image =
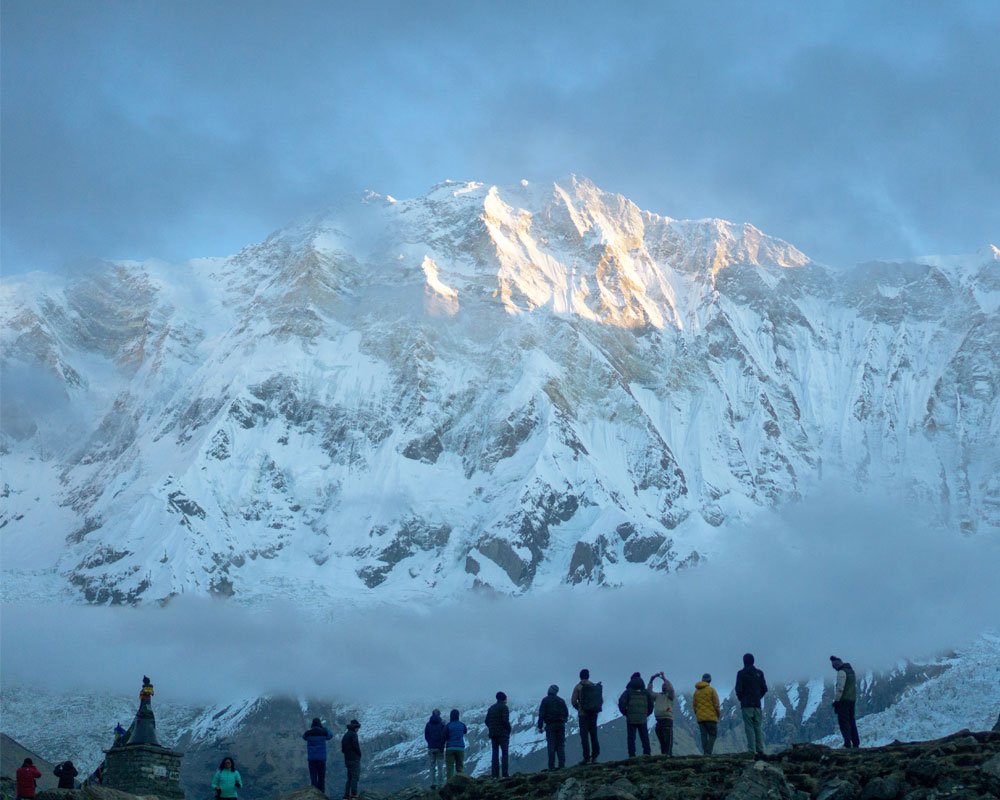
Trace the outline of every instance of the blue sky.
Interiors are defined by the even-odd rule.
[[[938,3],[664,2],[482,2],[206,2],[2,0],[2,252],[4,273],[53,268],[80,257],[180,259],[232,253],[290,220],[365,189],[410,198],[445,178],[505,184],[578,173],[656,212],[679,218],[715,216],[752,223],[830,264],[976,249],[1000,237],[1000,5],[992,1]]]

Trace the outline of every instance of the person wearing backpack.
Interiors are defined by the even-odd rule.
[[[651,755],[651,750],[647,724],[647,718],[654,710],[654,698],[642,680],[639,672],[634,672],[624,692],[620,696],[618,702],[619,709],[626,719],[627,727],[627,745],[629,758],[636,756],[636,734],[638,733],[641,742],[644,755]]]
[[[436,788],[444,783],[444,753],[447,740],[447,727],[443,720],[439,709],[434,709],[430,718],[425,727],[424,734],[428,749],[428,754],[431,770],[431,789]]]
[[[647,688],[654,698],[654,707],[655,731],[660,747],[662,755],[672,756],[673,736],[673,705],[675,698],[675,689],[662,671],[651,676],[648,683]],[[661,692],[654,692],[653,687],[654,679],[658,677],[662,680]]]
[[[565,729],[569,714],[567,706],[564,700],[558,696],[559,687],[554,684],[549,687],[546,697],[540,702],[537,727],[540,733],[544,728],[546,736],[548,766],[549,770],[565,768]]]
[[[491,772],[492,778],[509,777],[509,745],[512,729],[509,719],[509,710],[507,704],[507,695],[499,690],[496,694],[496,703],[489,708],[485,718],[485,722],[492,748]]]
[[[747,751],[764,756],[764,732],[761,727],[764,714],[760,706],[760,701],[767,692],[767,682],[764,678],[764,673],[753,665],[753,653],[745,653],[743,657],[743,669],[736,673],[736,699],[740,701],[740,709],[743,714],[743,728],[747,736]]]
[[[579,717],[579,725],[583,755],[582,764],[596,763],[600,752],[597,728],[597,718],[603,707],[603,688],[601,683],[593,683],[590,679],[589,669],[583,668],[580,672],[580,682],[575,686],[571,695],[571,705],[577,710]]]

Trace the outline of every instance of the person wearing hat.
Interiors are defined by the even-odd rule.
[[[488,710],[485,718],[485,722],[492,747],[491,773],[493,778],[509,777],[508,767],[509,763],[508,755],[510,737],[512,729],[509,719],[509,710],[507,704],[507,695],[502,691],[497,691],[496,696],[496,701]]]
[[[708,673],[704,673],[701,680],[695,684],[695,690],[692,701],[692,705],[699,725],[703,753],[708,756],[712,753],[717,736],[718,722],[721,715],[721,709],[717,692],[711,685],[712,676]]]
[[[352,719],[347,726],[347,732],[342,736],[341,749],[344,756],[347,775],[344,796],[345,800],[352,800],[358,797],[358,787],[362,754],[357,732],[361,726],[359,721]]]
[[[619,709],[626,719],[627,729],[627,746],[629,758],[636,756],[636,734],[638,733],[644,755],[651,755],[651,750],[647,722],[649,715],[653,712],[655,703],[652,693],[647,689],[639,672],[634,672],[630,678],[625,690],[620,696],[618,702]]]
[[[548,770],[565,767],[565,730],[569,715],[568,708],[564,700],[558,696],[559,687],[554,684],[549,687],[546,697],[542,699],[539,707],[537,727],[540,733],[544,728],[546,736],[548,763]]]
[[[833,706],[844,741],[844,748],[858,748],[860,743],[855,714],[855,707],[857,696],[857,685],[855,673],[850,663],[844,661],[836,656],[831,656],[830,661],[837,674]]]
[[[301,736],[307,743],[307,759],[311,785],[315,787],[321,792],[325,794],[325,780],[327,760],[327,741],[333,739],[333,733],[322,724],[319,717],[312,719],[311,728]]]

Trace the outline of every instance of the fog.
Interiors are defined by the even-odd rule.
[[[179,702],[225,702],[262,692],[353,702],[483,703],[502,688],[515,702],[540,697],[550,683],[571,687],[581,666],[616,691],[636,669],[646,676],[661,669],[685,692],[708,670],[721,693],[730,691],[744,651],[752,651],[771,682],[830,675],[828,655],[841,655],[861,671],[892,667],[899,659],[927,657],[964,644],[1000,623],[996,578],[1000,549],[997,535],[962,537],[923,525],[928,510],[831,495],[823,502],[800,505],[755,527],[718,533],[715,556],[698,567],[654,576],[642,585],[616,589],[577,588],[516,598],[474,594],[426,607],[374,607],[336,611],[322,622],[286,604],[249,607],[230,602],[177,598],[164,607],[7,606],[2,617],[2,676],[4,684],[66,690],[132,692],[143,673],[153,677],[159,697]]]

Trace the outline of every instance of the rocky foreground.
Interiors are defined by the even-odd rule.
[[[755,759],[748,754],[665,758],[657,756],[513,776],[502,781],[458,775],[437,791],[415,786],[391,793],[362,789],[361,800],[527,800],[531,798],[552,798],[556,800],[667,800],[697,798],[704,800],[899,800],[963,800],[1000,798],[1000,732],[962,732],[930,742],[896,743],[880,748],[843,750],[812,744],[795,745],[780,753]],[[89,787],[78,791],[40,791],[36,800],[136,800],[132,795],[100,787]],[[282,795],[278,800],[322,800],[323,796],[311,786]],[[2,793],[13,797],[12,782],[4,779]]]

